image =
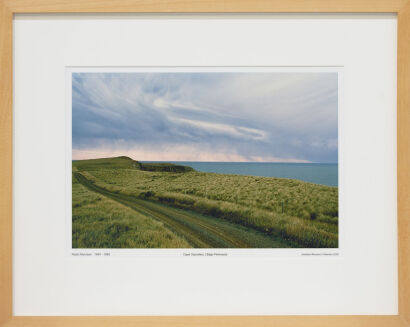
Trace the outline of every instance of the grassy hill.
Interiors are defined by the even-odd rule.
[[[288,179],[196,172],[190,167],[168,164],[148,164],[135,161],[127,157],[101,159],[73,161],[73,170],[98,187],[112,193],[146,200],[212,217],[256,231],[272,238],[279,239],[293,247],[305,247],[309,248],[326,247],[333,248],[338,246],[338,188]],[[82,197],[73,187],[73,216],[78,214],[78,209],[74,207],[74,201]],[[73,230],[82,227],[73,222]],[[173,235],[178,236],[178,231],[173,230]],[[157,247],[169,247],[165,243]],[[166,224],[162,227],[167,228]]]
[[[109,168],[121,169],[128,168],[137,168],[144,171],[163,172],[171,172],[180,173],[194,171],[192,167],[167,163],[144,163],[133,160],[131,158],[124,156],[109,158],[94,159],[88,160],[78,160],[73,162],[73,167],[82,170],[91,170]]]

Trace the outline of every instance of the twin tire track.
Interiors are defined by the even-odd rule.
[[[162,222],[169,228],[176,233],[184,237],[193,247],[204,248],[244,248],[253,247],[252,245],[237,236],[237,232],[231,224],[220,221],[216,222],[212,218],[182,210],[173,208],[138,198],[121,194],[111,192],[94,184],[80,173],[75,172],[74,175],[78,182],[90,190],[107,197],[132,209],[146,216]]]

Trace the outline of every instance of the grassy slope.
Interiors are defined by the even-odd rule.
[[[330,187],[286,179],[246,176],[192,172],[183,173],[143,171],[139,169],[139,163],[126,157],[78,161],[73,163],[73,169],[81,171],[88,179],[92,180],[99,186],[111,191],[158,201],[170,205],[203,213],[256,229],[263,232],[296,242],[305,247],[337,247],[338,241],[338,190],[334,187]]]
[[[164,248],[186,248],[191,246],[186,241],[165,228],[162,223],[155,221],[103,196],[97,194],[88,190],[83,186],[73,177],[73,218],[72,233],[73,248],[155,248],[159,247]]]
[[[238,224],[235,224],[223,219],[219,219],[211,216],[206,216],[190,211],[173,208],[169,206],[120,193],[111,192],[99,187],[94,183],[88,180],[80,173],[74,171],[74,177],[83,185],[88,189],[95,193],[111,199],[132,209],[145,216],[164,223],[179,235],[185,238],[192,246],[202,248],[278,248],[297,247],[298,244],[288,242],[284,242],[281,238],[273,238],[265,234],[243,226]]]

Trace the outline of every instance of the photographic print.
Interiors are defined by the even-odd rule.
[[[72,72],[72,249],[211,248],[339,248],[338,170],[338,72],[326,71],[218,70],[176,71],[157,69],[153,71],[107,72]]]

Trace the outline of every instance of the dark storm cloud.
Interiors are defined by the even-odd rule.
[[[138,154],[161,152],[165,149],[171,153],[187,152],[200,153],[202,158],[236,158],[240,160],[337,162],[337,73],[270,73],[73,73],[72,100],[73,116],[73,153],[97,150],[106,153],[136,150]],[[186,160],[193,160],[187,153]],[[180,153],[177,158],[186,158]]]

